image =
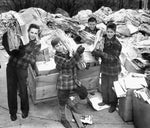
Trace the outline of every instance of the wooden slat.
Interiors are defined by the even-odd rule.
[[[80,80],[83,86],[84,86],[89,90],[98,88],[99,84],[99,77],[97,76],[93,76],[95,77],[92,77],[81,79]]]
[[[36,88],[36,100],[42,99],[49,98],[56,96],[57,96],[56,86],[54,85],[48,85],[44,86],[44,85]]]
[[[77,123],[76,125],[75,119],[74,119],[71,111],[69,111],[71,110],[66,107],[65,112],[66,117],[72,127],[73,128],[78,128]]]
[[[57,81],[58,73],[53,73],[55,74],[43,75],[45,76],[40,76],[36,78],[37,86],[42,86],[42,84],[49,85],[47,84],[52,85],[52,84],[56,85]]]
[[[78,127],[79,128],[84,128],[84,126],[81,121],[80,118],[79,114],[76,113],[71,110],[70,110],[76,123]]]

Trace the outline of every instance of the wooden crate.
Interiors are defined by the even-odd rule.
[[[83,70],[78,71],[77,75],[79,80],[80,80],[85,87],[90,91],[91,90],[97,89],[99,85],[99,81],[100,71],[100,66],[98,65],[96,66],[90,67],[89,69]]]
[[[53,73],[48,75],[36,76],[36,74],[31,67],[32,66],[29,66],[28,79],[29,85],[29,89],[30,93],[33,103],[36,103],[48,100],[48,99],[56,96],[56,84],[57,80],[58,72],[53,72]]]
[[[34,104],[45,101],[55,98],[56,98],[57,94],[56,88],[56,84],[58,75],[58,72],[54,71],[54,72],[48,75],[45,75],[37,76],[34,70],[29,66],[28,78],[29,84],[29,89],[31,98]],[[90,69],[83,70],[78,72],[78,77],[79,79],[82,83],[89,91],[93,90],[97,88],[99,84],[99,80],[100,66],[96,66],[92,67],[88,68]]]

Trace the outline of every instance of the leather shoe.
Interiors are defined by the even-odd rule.
[[[72,127],[69,122],[69,121],[66,120],[68,119],[61,119],[61,121],[62,125],[66,128],[72,128]]]
[[[16,114],[12,114],[14,115],[10,115],[11,121],[13,121],[17,120],[17,118]]]
[[[115,106],[111,106],[109,109],[109,113],[113,113],[116,109],[116,107]]]
[[[22,118],[24,118],[24,119],[28,117],[28,113],[22,113]]]

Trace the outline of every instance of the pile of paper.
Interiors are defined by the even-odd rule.
[[[46,75],[50,73],[50,71],[54,70],[56,67],[56,63],[55,65],[54,59],[49,60],[51,61],[42,61],[36,62],[36,71],[38,75]]]
[[[99,111],[105,109],[109,107],[109,105],[99,106],[98,104],[102,102],[102,98],[100,94],[98,93],[97,93],[93,95],[89,94],[88,97],[89,101],[92,106],[94,110]]]
[[[143,88],[145,89],[135,90],[134,89],[134,93],[136,97],[140,98],[149,104],[150,104],[150,90],[147,88]]]
[[[130,73],[125,77],[119,78],[119,80],[114,82],[114,87],[117,97],[125,97],[126,95],[127,90],[130,89],[140,89],[144,88],[148,86],[146,81],[145,78],[146,76],[144,74],[134,73]]]

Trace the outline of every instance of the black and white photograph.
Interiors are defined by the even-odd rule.
[[[150,0],[1,0],[0,3],[0,96],[0,128],[150,128],[150,37]]]

